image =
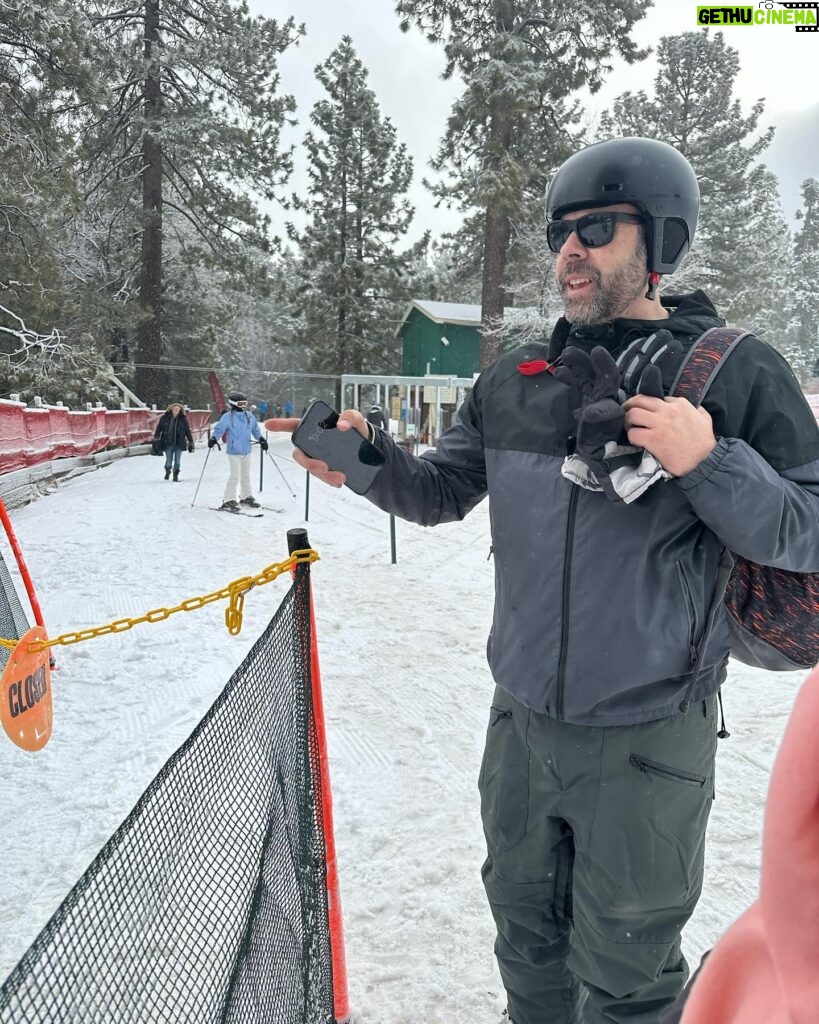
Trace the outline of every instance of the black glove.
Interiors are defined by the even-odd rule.
[[[664,391],[662,377],[662,373],[659,367],[653,364],[646,366],[640,377],[636,393],[660,399],[664,398]]]
[[[680,363],[683,352],[682,344],[665,329],[661,329],[648,337],[635,340],[621,353],[617,360],[617,365],[622,371],[622,386],[628,398],[637,393],[649,394],[653,397],[663,397],[662,379],[664,368],[673,367],[675,372]],[[646,387],[640,386],[644,373],[653,368],[654,372],[650,373]],[[657,383],[659,377],[659,394]]]
[[[219,447],[216,437],[210,436],[208,440],[208,448],[211,449],[214,447]]]
[[[650,453],[629,444],[624,428],[623,393],[620,389],[620,369],[606,350],[598,345],[590,355],[574,347],[565,348],[561,358],[562,365],[555,370],[554,376],[567,385],[579,388],[584,398],[578,414],[577,440],[574,453],[565,459],[561,472],[566,478],[589,490],[602,490],[613,503],[629,503],[639,497],[656,482],[669,476]],[[640,381],[640,393],[650,393],[642,387],[658,389],[662,398],[662,383],[657,366],[645,366],[645,381]]]
[[[194,453],[195,449],[195,445],[191,442],[188,446],[188,453]]]
[[[577,436],[574,454],[568,457],[570,461],[578,460],[590,470],[597,483],[611,498],[608,468],[605,462],[607,443],[617,445],[623,438],[624,411],[621,404],[619,389],[620,381],[620,370],[608,351],[601,346],[594,347],[590,355],[578,348],[570,346],[562,350],[561,365],[553,371],[555,378],[566,385],[579,389],[583,396],[580,410],[576,414],[578,418]],[[575,473],[580,469],[574,465]],[[580,476],[586,475],[580,470]]]
[[[262,451],[268,451],[269,445],[268,441],[264,438],[260,438],[259,443]]]

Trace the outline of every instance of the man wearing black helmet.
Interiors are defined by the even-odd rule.
[[[688,977],[679,937],[701,894],[705,830],[712,801],[720,687],[725,679],[730,643],[720,589],[727,549],[757,562],[797,572],[819,572],[819,429],[788,365],[772,347],[749,335],[726,357],[701,407],[669,394],[681,361],[704,331],[725,324],[704,294],[658,295],[660,278],[674,272],[694,238],[699,192],[693,169],[675,149],[655,140],[632,138],[599,143],[572,156],[556,173],[547,195],[548,237],[566,310],[549,339],[504,355],[481,374],[454,424],[433,450],[416,459],[352,409],[342,412],[338,426],[370,437],[387,458],[367,497],[388,512],[428,526],[461,518],[489,495],[496,584],[494,617],[487,652],[496,685],[479,782],[488,856],[481,872],[497,928],[496,951],[513,1024],[657,1024]],[[344,476],[296,451],[295,459],[330,485],[341,486]],[[614,471],[608,445],[613,443],[625,461]],[[294,420],[268,421],[272,429],[293,430]]]

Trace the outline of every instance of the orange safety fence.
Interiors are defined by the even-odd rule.
[[[29,467],[56,459],[75,456],[87,456],[103,450],[147,443],[152,439],[157,422],[163,410],[136,409],[75,411],[64,407],[29,408],[22,403],[0,400],[0,474]],[[187,414],[195,440],[206,437],[210,422],[210,413],[206,410],[193,410]]]

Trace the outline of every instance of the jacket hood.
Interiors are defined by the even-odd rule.
[[[619,318],[598,324],[574,326],[562,316],[556,324],[549,347],[549,361],[555,360],[566,345],[574,345],[588,351],[600,344],[614,355],[618,354],[636,337],[644,337],[662,328],[667,329],[682,342],[692,341],[700,337],[708,329],[726,324],[703,291],[697,290],[689,294],[661,296],[662,306],[670,310],[670,317],[660,320],[645,320],[630,318]]]
[[[819,759],[816,755],[816,737],[819,732],[819,666],[809,675],[795,702],[771,776],[763,829],[760,890],[758,900],[730,927],[707,958],[691,990],[680,1024],[815,1024],[819,1019],[819,984],[816,979],[819,962]]]

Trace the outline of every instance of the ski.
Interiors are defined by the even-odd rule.
[[[255,518],[261,518],[265,514],[262,512],[252,512],[237,508],[235,509],[227,509],[220,507],[210,507],[212,510],[230,514]]]
[[[281,513],[286,510],[283,508],[276,508],[268,506],[260,505],[259,507],[264,510],[270,512],[277,513]]]

